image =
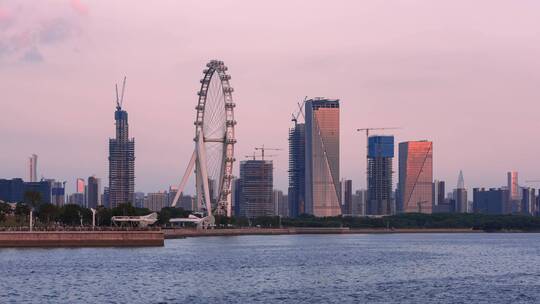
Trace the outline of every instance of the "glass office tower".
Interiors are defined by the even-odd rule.
[[[305,212],[319,217],[328,216],[336,216],[341,214],[340,199],[339,149],[339,99],[314,98],[305,102],[305,125],[306,143],[305,168],[306,172],[305,177]]]
[[[431,141],[415,141],[403,142],[399,144],[399,196],[400,202],[398,208],[400,212],[432,213],[432,198],[433,167],[432,163],[433,159],[433,146]]]

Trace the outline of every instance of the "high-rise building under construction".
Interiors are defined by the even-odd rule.
[[[305,123],[296,123],[289,131],[289,179],[288,193],[289,207],[289,213],[291,217],[296,217],[301,214],[305,213],[305,143],[306,145],[305,136]]]
[[[113,139],[109,139],[109,203],[111,208],[115,208],[120,204],[126,203],[133,204],[134,200],[135,174],[135,142],[133,138],[129,138],[128,117],[128,113],[122,109],[122,102],[124,89],[122,89],[122,96],[119,100],[117,90],[117,104],[115,114],[116,137]],[[124,83],[125,86],[125,78]]]
[[[374,215],[386,215],[394,213],[395,209],[392,196],[392,192],[393,172],[392,163],[394,155],[394,136],[370,136],[368,139],[368,166],[367,170],[368,178],[368,191],[367,214]]]
[[[275,216],[273,200],[273,162],[270,160],[254,160],[248,160],[240,162],[240,176],[241,190],[239,212],[241,216],[252,218],[263,216]]]

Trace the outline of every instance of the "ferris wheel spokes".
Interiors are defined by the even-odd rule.
[[[231,192],[233,173],[235,134],[234,130],[236,123],[234,119],[234,111],[235,105],[232,98],[233,88],[229,85],[230,75],[226,74],[227,68],[222,61],[213,60],[208,63],[203,71],[204,75],[200,82],[202,86],[198,92],[199,99],[196,107],[195,136],[195,148],[190,161],[179,186],[178,191],[171,206],[176,206],[181,196],[190,174],[194,169],[197,196],[198,210],[206,209],[209,224],[214,222],[213,213],[230,216],[232,211]],[[216,201],[213,203],[214,193]]]

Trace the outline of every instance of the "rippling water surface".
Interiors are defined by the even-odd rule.
[[[163,248],[92,248],[58,249],[0,249],[0,303],[283,303],[540,303],[540,234],[394,234],[390,235],[308,235],[215,237],[168,240]]]

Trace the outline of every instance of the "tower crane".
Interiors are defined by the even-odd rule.
[[[283,149],[277,148],[267,148],[263,145],[260,147],[255,147],[256,152],[258,150],[262,151],[261,152],[261,159],[264,160],[265,154],[265,150],[277,151],[281,151]]]
[[[292,120],[295,124],[295,126],[297,122],[301,115],[305,120],[305,118],[304,114],[303,109],[305,103],[308,98],[308,96],[306,96],[302,102],[302,103],[297,102],[298,107],[298,111],[297,112],[292,114],[292,117],[291,122]]]
[[[369,181],[368,169],[369,165],[369,132],[373,130],[394,130],[401,129],[401,127],[370,127],[366,128],[360,128],[356,130],[359,132],[365,131],[366,137],[366,189],[368,189]]]
[[[126,76],[124,76],[122,88],[121,94],[119,99],[118,85],[117,84],[115,85],[116,89],[116,98],[117,110],[120,110],[122,107],[124,95],[126,80]]]
[[[251,155],[245,155],[245,158],[251,159],[256,161],[257,157],[261,157],[262,159],[262,155],[260,154],[256,154],[255,152]],[[277,157],[277,155],[265,155],[265,157]]]
[[[382,127],[378,128],[361,128],[357,129],[358,132],[363,131],[365,131],[367,139],[369,136],[369,132],[372,130],[390,130],[401,129],[401,127]]]

